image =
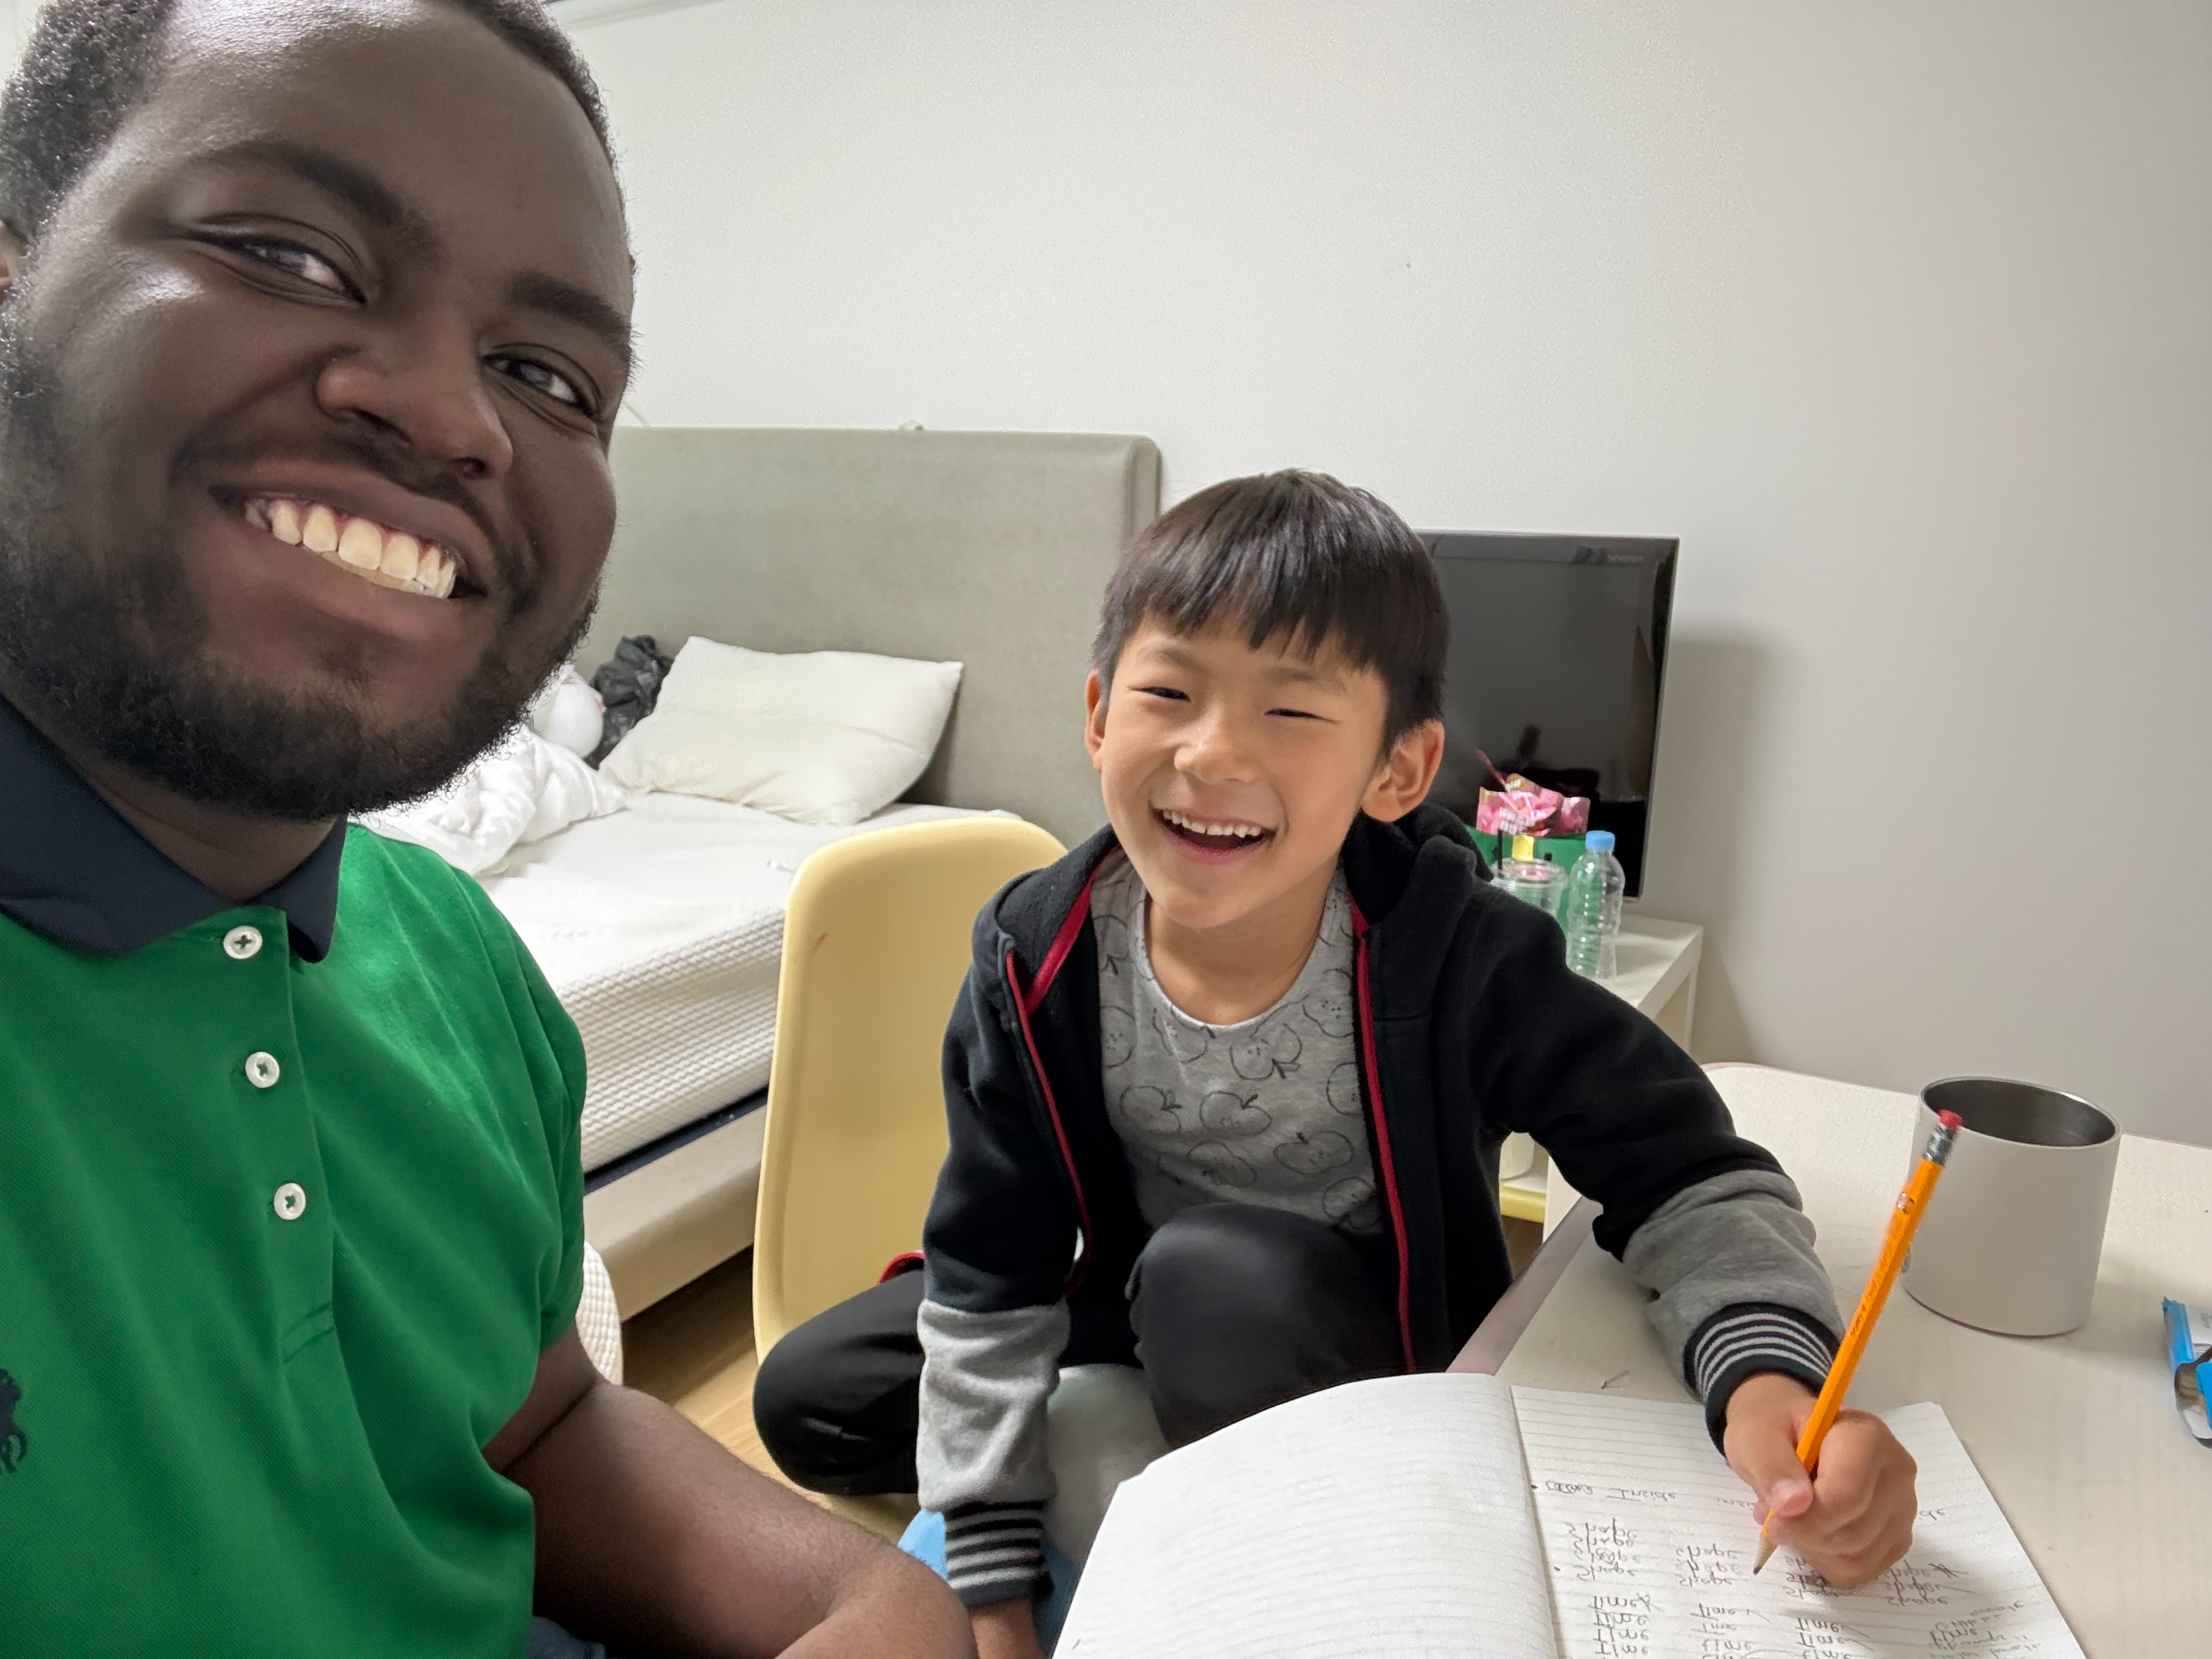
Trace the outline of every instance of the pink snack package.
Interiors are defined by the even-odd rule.
[[[1506,789],[1500,791],[1480,790],[1475,830],[1486,834],[1566,836],[1587,832],[1589,804],[1587,798],[1561,795],[1516,774],[1505,779]]]

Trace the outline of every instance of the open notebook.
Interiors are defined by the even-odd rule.
[[[1751,1495],[1715,1453],[1696,1407],[1511,1388],[1490,1376],[1428,1375],[1346,1385],[1271,1410],[1165,1457],[1119,1489],[1097,1540],[1056,1653],[1060,1659],[1283,1659],[1484,1655],[1560,1659],[1864,1659],[1927,1655],[1954,1659],[2080,1659],[2081,1650],[1939,1406],[1916,1404],[1885,1418],[1917,1462],[1920,1513],[1909,1556],[1869,1587],[1834,1592],[1785,1547],[1757,1579],[1751,1575],[1758,1531]]]

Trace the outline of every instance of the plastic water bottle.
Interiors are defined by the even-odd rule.
[[[1595,830],[1587,834],[1584,853],[1569,872],[1559,916],[1566,935],[1566,960],[1572,970],[1587,978],[1607,979],[1618,973],[1617,946],[1626,883],[1625,870],[1613,854],[1615,837],[1610,831]]]

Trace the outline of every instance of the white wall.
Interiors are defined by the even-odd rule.
[[[1678,533],[1684,547],[1648,909],[1710,925],[1699,1049],[1898,1086],[1983,1067],[2085,1090],[2136,1130],[2212,1143],[2204,1023],[2212,981],[2212,878],[2197,832],[2212,825],[2212,9],[2197,0],[1622,3],[1028,3],[725,0],[581,29],[618,125],[641,266],[640,411],[653,422],[1134,430],[1161,443],[1172,498],[1222,477],[1295,462],[1376,488],[1419,526]],[[2085,809],[2117,824],[2109,863],[2069,817]]]
[[[0,73],[11,71],[33,27],[42,0],[0,0]]]

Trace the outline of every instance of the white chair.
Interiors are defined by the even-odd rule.
[[[575,1321],[580,1339],[595,1366],[611,1382],[622,1383],[623,1373],[623,1332],[611,1281],[606,1267],[598,1251],[587,1241],[584,1246],[584,1287]]]

